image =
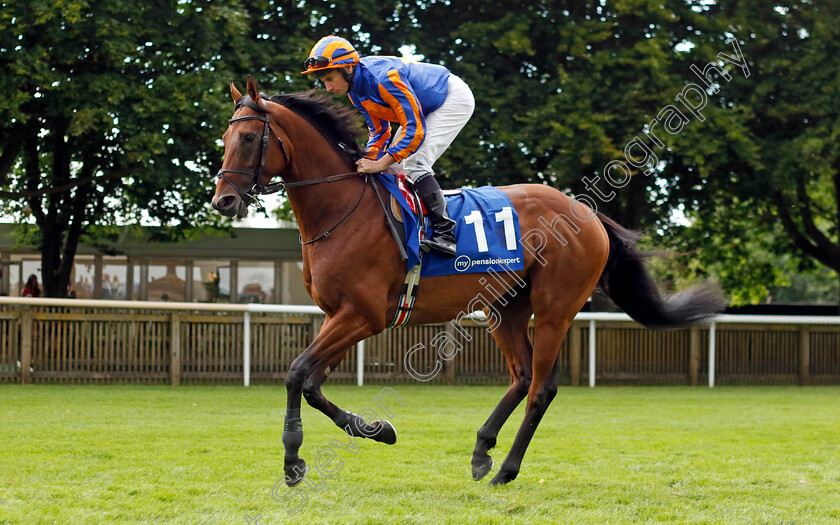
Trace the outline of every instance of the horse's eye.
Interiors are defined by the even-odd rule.
[[[247,133],[246,135],[245,133],[244,140],[247,142],[253,142],[256,138],[256,134],[251,133]]]

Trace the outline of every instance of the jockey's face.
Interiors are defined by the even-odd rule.
[[[349,82],[345,80],[341,73],[338,69],[333,69],[319,77],[324,84],[326,90],[336,95],[346,95],[349,89]]]

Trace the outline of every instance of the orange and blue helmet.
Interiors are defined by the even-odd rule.
[[[350,42],[343,38],[336,36],[327,36],[319,40],[310,52],[309,56],[304,62],[304,70],[302,74],[316,73],[316,72],[356,65],[359,61],[359,55]]]

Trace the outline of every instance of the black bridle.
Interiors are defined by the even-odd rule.
[[[264,123],[263,133],[260,142],[259,161],[253,171],[249,171],[230,169],[220,169],[217,176],[232,186],[240,197],[247,205],[255,201],[262,207],[256,196],[261,195],[268,195],[276,193],[282,190],[287,186],[283,181],[264,185],[260,183],[260,174],[265,164],[270,135],[274,135],[280,146],[288,166],[290,159],[282,140],[271,128],[269,116],[264,109],[252,101],[249,95],[245,95],[236,104],[237,110],[244,105],[256,111],[261,115],[246,115],[232,118],[227,121],[232,123],[249,120],[257,120]],[[230,180],[224,175],[228,173],[234,173],[248,175],[253,178],[253,183],[250,189],[244,193]]]

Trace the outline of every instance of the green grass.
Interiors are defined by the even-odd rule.
[[[284,387],[17,386],[0,384],[0,523],[207,523],[246,524],[245,516],[262,515],[261,523],[593,523],[735,523],[800,524],[840,523],[840,387],[715,388],[645,387],[617,388],[562,388],[538,430],[523,463],[519,478],[509,485],[494,488],[471,480],[469,464],[476,431],[504,392],[503,387],[394,386],[407,405],[390,404],[400,439],[394,447],[359,439],[356,455],[331,443],[350,439],[319,413],[306,407],[303,412],[305,439],[301,454],[312,466],[320,450],[331,449],[337,456],[327,468],[343,468],[329,479],[312,470],[307,502],[295,516],[287,513],[301,501],[299,494],[282,503],[271,498],[271,489],[283,477],[281,432],[285,400]],[[377,408],[373,400],[383,387],[327,386],[324,392],[341,407],[357,412]],[[498,466],[509,447],[524,411],[520,407],[502,431],[494,457]]]

